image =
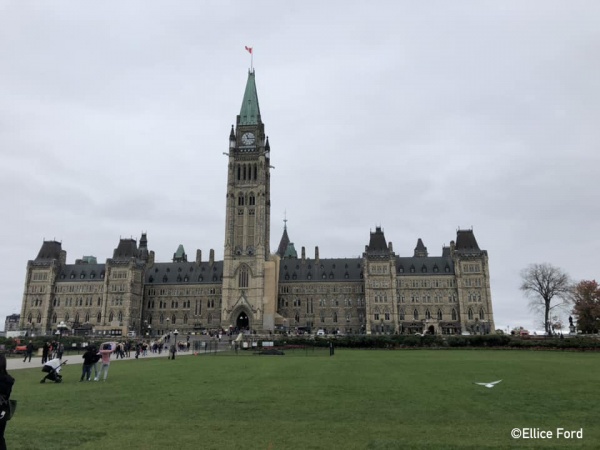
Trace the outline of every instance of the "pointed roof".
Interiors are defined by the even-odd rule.
[[[120,239],[118,246],[113,253],[113,259],[118,261],[127,260],[131,258],[138,258],[138,250],[136,240],[132,239]]]
[[[293,242],[290,242],[287,247],[285,252],[283,256],[284,259],[294,258],[295,260],[297,257],[297,252],[295,249]]]
[[[456,247],[455,247],[457,251],[466,252],[479,252],[480,249],[474,235],[473,230],[462,230],[458,229],[457,232]]]
[[[187,262],[187,256],[185,252],[184,248],[182,244],[179,244],[179,245],[173,257],[173,262]]]
[[[247,83],[241,108],[239,118],[239,125],[257,125],[260,121],[260,112],[255,81],[255,71],[249,71]]]
[[[381,227],[376,227],[376,231],[370,233],[370,241],[367,250],[370,253],[388,253],[388,247],[385,238],[384,233]]]
[[[143,260],[147,261],[149,257],[147,234],[144,231],[141,236],[139,244],[139,258]]]
[[[43,261],[60,260],[60,254],[62,250],[61,243],[56,241],[43,241],[42,246],[35,260],[36,261]]]
[[[424,245],[421,238],[419,238],[416,246],[414,250],[414,256],[417,257],[427,257],[428,255],[427,249]]]
[[[284,230],[276,254],[282,258],[283,258],[290,243],[290,240],[287,231],[287,224],[284,224]]]

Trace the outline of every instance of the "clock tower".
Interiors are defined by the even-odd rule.
[[[240,113],[237,117],[236,125],[232,127],[229,139],[228,167],[226,205],[226,227],[225,234],[221,324],[225,328],[230,326],[242,329],[265,330],[272,330],[274,325],[278,275],[278,258],[270,256],[270,148],[261,117],[255,81],[255,74],[253,70],[249,72]]]

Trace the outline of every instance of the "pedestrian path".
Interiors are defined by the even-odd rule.
[[[42,368],[41,357],[37,356],[31,358],[31,363],[28,359],[25,363],[23,360],[23,356],[11,356],[7,358],[7,371],[22,369],[33,368]],[[77,353],[76,351],[71,353],[65,353],[63,356],[62,361],[68,360],[68,364],[76,364],[81,365],[83,352]],[[139,356],[139,359],[167,357],[170,355],[166,350],[160,353],[156,353],[148,352],[147,356]],[[117,359],[111,356],[111,364],[116,362],[132,360],[135,360],[135,352],[132,351],[130,358]],[[177,353],[177,357],[193,355],[194,351],[183,351]]]

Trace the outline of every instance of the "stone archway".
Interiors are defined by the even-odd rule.
[[[432,325],[431,324],[428,328],[428,334],[433,335],[435,334],[435,327]]]
[[[250,321],[249,317],[245,310],[241,310],[237,315],[235,319],[235,326],[236,326],[238,330],[242,330],[249,329]]]

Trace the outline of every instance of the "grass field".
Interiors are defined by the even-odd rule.
[[[187,356],[171,361],[164,358],[144,359],[112,363],[108,382],[79,382],[81,367],[79,356],[72,356],[64,370],[64,382],[40,384],[41,369],[16,370],[11,373],[17,380],[12,396],[19,401],[17,413],[7,426],[6,437],[10,449],[280,449],[517,448],[598,448],[600,441],[600,395],[598,390],[600,355],[596,353],[460,350],[416,350],[394,351],[338,350],[332,359],[322,350],[315,353],[296,352],[280,356]],[[556,432],[556,428],[583,430],[583,439],[512,439],[511,429],[527,427]],[[492,389],[474,385],[473,381],[492,381],[498,379],[504,381]]]

